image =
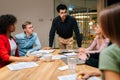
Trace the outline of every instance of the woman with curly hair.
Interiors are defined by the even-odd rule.
[[[11,36],[11,33],[15,31],[15,25],[17,21],[16,17],[15,16],[10,14],[5,14],[7,15],[1,15],[0,18],[0,67],[2,67],[10,63],[10,62],[19,61],[17,62],[26,61],[34,61],[38,60],[38,57],[19,57],[17,46],[15,39]]]

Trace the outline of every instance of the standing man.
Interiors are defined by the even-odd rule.
[[[67,6],[63,4],[61,4],[57,6],[57,9],[56,7],[59,16],[55,17],[53,20],[51,28],[49,35],[49,48],[50,48],[52,47],[55,34],[55,32],[57,33],[59,37],[58,36],[59,48],[62,49],[72,49],[73,47],[73,41],[74,43],[73,36],[73,31],[74,31],[76,36],[78,47],[81,47],[82,36],[81,38],[77,23],[75,19],[76,18],[70,17],[72,16],[67,15]]]
[[[21,56],[26,56],[24,55],[28,52],[32,52],[40,49],[41,47],[41,45],[39,39],[37,35],[37,33],[33,32],[33,26],[30,21],[26,21],[23,25],[22,23],[22,27],[24,31],[23,33],[17,34],[15,35],[16,41],[18,45],[18,49],[20,57]]]

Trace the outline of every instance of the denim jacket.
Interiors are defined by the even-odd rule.
[[[16,34],[15,37],[16,41],[18,45],[18,49],[20,57],[21,56],[25,56],[25,55],[28,51],[32,52],[40,49],[41,47],[41,45],[39,39],[37,35],[37,33],[34,33],[28,37],[27,37],[25,33],[23,32],[24,33]]]

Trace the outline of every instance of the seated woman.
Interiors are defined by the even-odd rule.
[[[78,57],[82,59],[84,58],[85,61],[86,59],[86,64],[87,64],[94,67],[98,67],[99,58],[99,54],[104,48],[108,46],[109,42],[110,42],[109,39],[106,38],[102,35],[101,30],[98,24],[94,29],[94,31],[96,35],[96,38],[95,36],[94,40],[90,46],[91,47],[85,48],[87,49],[83,48],[80,48],[78,49],[79,51]],[[89,59],[87,59],[87,54],[89,57]]]
[[[98,17],[99,21],[98,21],[102,30],[103,34],[109,38],[112,43],[112,45],[111,45],[105,49],[100,53],[100,57],[99,68],[101,71],[97,70],[99,71],[89,71],[91,70],[85,71],[80,71],[78,75],[78,76],[81,75],[82,75],[82,77],[78,77],[78,79],[76,80],[85,80],[90,77],[93,76],[100,76],[100,75],[102,76],[102,80],[120,80],[120,30],[119,32],[120,28],[120,21],[119,23],[120,17],[120,3],[119,3],[112,5],[100,12]]]
[[[15,31],[15,25],[17,21],[16,17],[12,15],[8,14],[6,15],[1,15],[0,18],[0,68],[10,63],[11,62],[18,61],[22,62],[20,61],[36,61],[40,58],[36,57],[32,56],[33,57],[19,57],[17,46],[17,45],[14,38],[11,36],[11,33]]]

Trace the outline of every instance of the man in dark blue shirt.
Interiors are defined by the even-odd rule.
[[[52,47],[55,34],[56,33],[57,33],[59,37],[58,36],[59,48],[62,49],[72,49],[73,47],[72,48],[74,40],[73,39],[73,31],[74,31],[76,36],[78,47],[81,47],[81,41],[82,41],[79,30],[77,24],[76,20],[74,20],[76,19],[68,15],[67,14],[67,6],[63,4],[61,4],[57,6],[57,9],[56,7],[59,16],[55,17],[52,23],[51,29],[49,35],[49,48],[50,48]]]

